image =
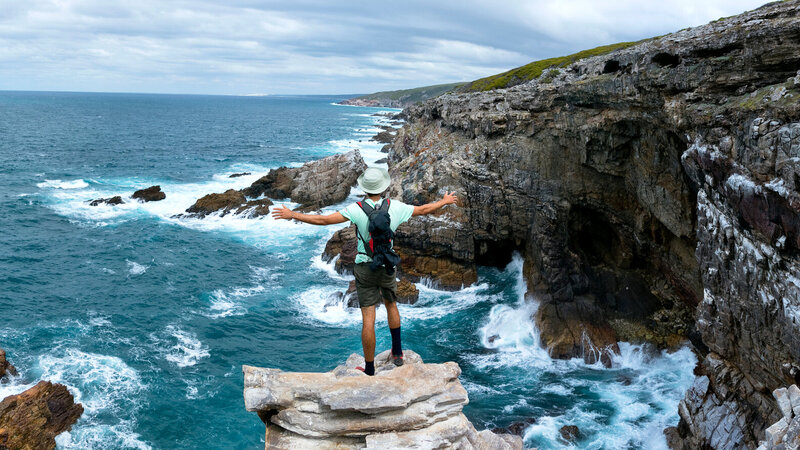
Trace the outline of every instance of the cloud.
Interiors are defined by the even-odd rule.
[[[330,1],[182,0],[120,0],[113,2],[94,0],[0,0],[0,89],[243,94],[253,92],[286,93],[357,93],[474,79],[512,68],[534,60],[561,55],[604,44],[655,36],[757,7],[762,2],[746,0],[678,0],[651,2],[621,0],[616,2],[517,0],[425,2],[414,0],[393,4],[370,1]]]

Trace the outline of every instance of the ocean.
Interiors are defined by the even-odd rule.
[[[58,448],[263,449],[263,423],[243,406],[241,364],[295,371],[328,371],[360,350],[360,311],[329,302],[332,294],[346,290],[350,278],[338,274],[319,257],[328,238],[341,226],[321,227],[273,220],[210,216],[203,219],[172,218],[204,194],[245,187],[274,167],[297,164],[358,147],[369,164],[383,157],[379,144],[368,141],[389,118],[381,114],[398,110],[335,105],[343,96],[252,97],[26,92],[0,92],[0,345],[21,374],[0,387],[0,398],[20,392],[42,379],[66,384],[86,411],[72,431],[58,436]],[[417,352],[428,362],[456,361],[463,370],[461,379],[471,398],[464,414],[480,429],[499,427],[526,420],[525,444],[541,448],[629,449],[666,447],[662,429],[678,423],[677,405],[692,382],[696,358],[687,347],[670,354],[623,342],[611,369],[578,360],[553,360],[539,347],[538,332],[530,318],[538,304],[525,300],[520,256],[503,269],[480,267],[478,283],[456,292],[444,292],[421,282],[419,303],[400,306],[405,346]],[[161,202],[139,203],[127,198],[134,190],[158,184],[168,197]],[[391,347],[384,309],[378,311],[377,351]],[[559,428],[577,424],[582,437],[572,445],[561,439]],[[126,204],[90,207],[86,200],[121,195]],[[358,197],[355,189],[348,201],[325,209],[332,212]],[[229,178],[238,172],[252,172],[248,176]]]

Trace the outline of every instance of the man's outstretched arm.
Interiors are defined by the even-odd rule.
[[[414,206],[413,216],[416,216],[429,214],[449,204],[455,204],[458,200],[455,194],[449,192],[445,192],[443,198],[435,202],[434,202],[419,206]]]
[[[315,225],[326,225],[342,223],[348,220],[341,213],[337,212],[328,215],[306,214],[293,211],[283,205],[277,206],[272,210],[272,215],[274,219],[283,219],[287,220],[294,219],[303,222]]]

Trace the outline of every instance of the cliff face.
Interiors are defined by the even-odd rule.
[[[414,204],[433,200],[445,190],[457,191],[465,208],[446,208],[439,215],[412,222],[398,233],[397,243],[407,258],[433,258],[469,272],[478,264],[504,265],[513,250],[524,254],[529,291],[540,303],[535,317],[544,343],[556,358],[583,355],[590,361],[615,348],[617,340],[647,340],[668,348],[689,337],[703,358],[697,382],[681,406],[681,425],[670,433],[673,446],[756,447],[765,427],[782,417],[770,392],[800,379],[800,335],[797,322],[800,303],[800,152],[800,1],[769,4],[759,9],[552,70],[532,82],[505,90],[457,95],[450,93],[405,110],[408,122],[391,146],[392,194]]]

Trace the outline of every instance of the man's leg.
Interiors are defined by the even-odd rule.
[[[374,369],[375,335],[375,306],[362,307],[360,308],[362,313],[362,344],[365,361],[365,372],[368,375],[374,375]]]
[[[397,356],[402,356],[401,331],[400,324],[401,326],[399,311],[396,302],[388,300],[383,300],[387,311],[388,322],[392,339],[392,355]]]
[[[384,299],[384,302],[387,312],[389,328],[396,328],[400,327],[401,322],[398,308],[396,302]]]

